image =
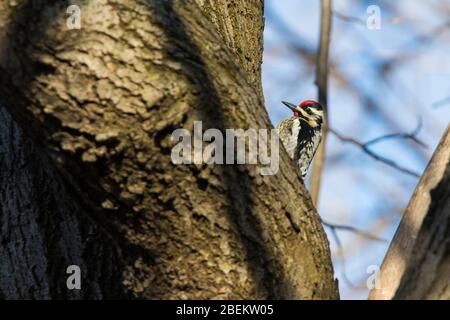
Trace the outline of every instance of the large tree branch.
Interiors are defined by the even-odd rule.
[[[379,276],[379,288],[371,290],[369,299],[450,299],[450,169],[450,125],[443,136],[405,211],[403,218],[383,262]]]
[[[233,52],[236,59],[236,63],[242,67],[248,79],[259,94],[262,94],[261,69],[263,54],[263,37],[261,36],[264,28],[264,0],[241,1],[217,0],[196,0],[202,9],[204,13],[216,27],[218,32],[229,49]]]
[[[0,67],[1,95],[15,105],[8,110],[41,141],[67,179],[87,202],[92,202],[98,211],[96,221],[108,221],[119,235],[125,264],[122,282],[130,293],[137,297],[153,298],[336,298],[338,294],[333,275],[328,244],[317,214],[287,155],[281,154],[279,174],[261,177],[257,166],[247,165],[238,166],[174,165],[170,158],[172,130],[180,127],[191,129],[194,121],[202,119],[204,128],[271,128],[257,81],[249,70],[259,70],[261,51],[244,59],[235,57],[234,48],[223,39],[234,39],[192,1],[106,1],[83,1],[83,29],[79,32],[66,30],[63,16],[65,2],[50,5],[45,1],[33,1],[30,6],[12,9],[1,3],[0,10],[6,21],[0,28],[1,47]],[[262,1],[243,5],[241,1],[233,1],[234,5],[262,13]],[[25,10],[37,22],[25,24],[23,16],[16,13]],[[53,22],[44,29],[38,26],[49,18]],[[262,24],[255,33],[262,44]],[[25,39],[15,37],[19,32]]]

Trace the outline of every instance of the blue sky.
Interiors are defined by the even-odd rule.
[[[450,98],[450,23],[450,0],[431,1],[409,0],[387,1],[335,0],[333,6],[335,11],[347,16],[352,16],[364,22],[368,17],[366,10],[369,5],[379,5],[381,12],[381,30],[369,30],[364,23],[345,21],[335,17],[333,21],[332,39],[330,55],[338,74],[343,75],[352,83],[354,90],[348,90],[334,73],[329,85],[329,113],[331,126],[340,133],[365,141],[389,133],[413,131],[421,118],[422,128],[418,136],[429,147],[425,149],[414,143],[400,139],[386,141],[375,146],[373,150],[411,170],[422,173],[450,119],[450,103],[435,104]],[[319,211],[323,219],[339,224],[351,225],[370,232],[390,241],[395,231],[405,207],[419,179],[400,172],[367,156],[358,147],[342,143],[331,134],[327,144],[328,154],[319,207]],[[314,66],[292,49],[294,44],[316,50],[319,35],[320,0],[266,0],[265,50],[263,68],[263,83],[267,109],[274,125],[285,117],[290,116],[289,111],[280,104],[281,99],[295,103],[317,97],[317,90],[314,84]],[[338,231],[344,250],[344,258],[340,257],[335,241],[327,229],[331,244],[336,274],[340,281],[341,296],[345,299],[366,299],[368,289],[354,287],[346,281],[345,276],[354,284],[364,286],[368,275],[366,271],[369,265],[380,265],[388,247],[388,243],[372,241],[346,231]],[[380,77],[381,62],[398,57],[385,81]],[[369,109],[362,99],[361,95],[373,101],[374,107]]]

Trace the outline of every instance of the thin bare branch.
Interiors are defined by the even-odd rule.
[[[418,133],[419,133],[422,128],[422,120],[420,117],[418,123],[417,127],[411,132],[409,133],[396,133],[384,135],[376,138],[365,143],[366,146],[373,145],[382,142],[386,140],[395,139],[401,139],[410,140],[414,142],[424,148],[428,148],[428,146],[423,142],[417,138]]]
[[[346,267],[346,262],[344,254],[344,249],[338,234],[337,231],[336,227],[331,227],[325,223],[324,223],[322,219],[322,222],[325,226],[330,227],[332,235],[335,240],[336,244],[338,248],[337,252],[337,256],[341,258],[342,268],[342,276],[344,280],[351,288],[356,289],[364,289],[366,288],[353,283],[350,279],[347,274]]]
[[[333,16],[341,20],[348,22],[356,23],[361,25],[366,26],[366,20],[356,17],[344,14],[340,12],[333,10]],[[386,24],[397,24],[403,21],[405,19],[404,18],[397,16],[388,20],[384,20],[383,23]]]
[[[450,96],[447,97],[437,101],[432,104],[433,108],[438,108],[442,107],[446,105],[450,105]]]
[[[329,132],[333,133],[337,138],[343,142],[347,142],[357,146],[361,148],[364,152],[374,159],[383,163],[397,170],[412,176],[419,178],[421,176],[418,173],[406,168],[387,158],[377,154],[370,149],[367,143],[364,143],[354,138],[342,135],[332,128],[328,128]],[[372,142],[370,141],[373,145],[373,139]]]
[[[367,232],[363,230],[361,230],[355,227],[347,225],[340,225],[327,222],[322,219],[322,221],[323,225],[329,228],[333,231],[340,230],[352,232],[372,240],[388,243],[388,240],[377,236]]]
[[[329,61],[329,51],[331,34],[332,20],[332,0],[322,0],[321,5],[321,15],[320,38],[319,49],[317,61],[316,78],[316,84],[318,88],[318,95],[319,103],[323,106],[325,113],[322,126],[322,140],[316,153],[311,176],[310,191],[313,203],[317,206],[320,192],[321,178],[325,162],[327,129],[328,125],[328,83]]]
[[[346,15],[337,11],[333,10],[333,16],[347,22],[352,22],[366,26],[366,21],[357,17]]]

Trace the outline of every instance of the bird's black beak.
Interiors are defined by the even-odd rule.
[[[281,102],[295,113],[297,114],[297,116],[305,121],[308,121],[308,115],[299,107],[293,104],[288,102],[283,101]]]
[[[298,112],[297,106],[291,103],[284,101],[282,101],[282,103],[294,112]]]

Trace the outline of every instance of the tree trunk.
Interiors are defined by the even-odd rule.
[[[82,30],[68,30],[66,24],[68,1],[23,0],[14,5],[0,3],[0,94],[5,108],[1,114],[2,167],[8,168],[0,177],[1,200],[0,296],[7,298],[83,298],[128,297],[167,299],[251,298],[337,299],[338,293],[331,263],[328,243],[318,216],[295,168],[283,150],[280,156],[279,172],[272,176],[260,176],[259,165],[174,165],[171,160],[171,133],[178,128],[192,129],[194,121],[202,120],[203,129],[248,128],[272,128],[264,107],[261,85],[263,1],[215,1],[211,0],[163,1],[94,0],[81,2]],[[81,291],[69,291],[66,286],[66,267],[73,264],[81,266],[83,278]],[[8,111],[21,127],[13,124]]]
[[[450,299],[450,125],[443,136],[405,211],[403,218],[383,262],[379,276],[379,288],[372,289],[369,299]]]

